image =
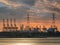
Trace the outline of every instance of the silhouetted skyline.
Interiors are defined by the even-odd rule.
[[[0,0],[0,28],[2,31],[2,26],[3,28],[2,23],[2,19],[4,18],[5,19],[16,18],[17,22],[16,22],[18,27],[20,27],[20,24],[24,24],[26,26],[27,25],[26,21],[26,17],[29,12],[30,18],[30,26],[34,26],[34,27],[38,25],[39,26],[40,25],[44,26],[42,25],[46,25],[47,28],[51,26],[49,25],[53,25],[51,24],[52,20],[51,22],[52,18],[51,20],[52,14],[53,12],[56,16],[56,23],[55,23],[59,30],[60,30],[60,20],[59,22],[60,18],[60,0]]]

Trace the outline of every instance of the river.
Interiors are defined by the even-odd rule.
[[[48,37],[50,38],[0,38],[0,45],[60,45],[60,38],[56,37],[57,38],[53,37]]]

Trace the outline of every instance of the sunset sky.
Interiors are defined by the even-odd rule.
[[[32,25],[36,25],[34,24],[39,25],[47,25],[45,26],[52,25],[50,23],[52,19],[52,14],[53,12],[56,16],[56,24],[60,29],[60,0],[0,0],[0,30],[2,26],[1,27],[2,23],[2,19],[4,18],[5,19],[9,18],[8,19],[12,18],[16,18],[18,24],[21,24],[21,21],[24,25],[26,23],[26,19],[28,12],[30,16],[30,23],[32,23]],[[49,23],[49,21],[50,21],[50,22]],[[24,22],[25,22],[25,23],[24,24]]]

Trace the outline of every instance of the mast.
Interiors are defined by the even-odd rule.
[[[54,13],[53,12],[52,19],[52,23],[54,27],[55,25],[56,18]]]
[[[27,23],[28,27],[30,23],[30,18],[28,13],[27,15]]]

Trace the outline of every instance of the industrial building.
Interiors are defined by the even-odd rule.
[[[11,19],[13,18],[9,19],[3,19],[3,32],[6,32],[17,31],[18,28],[16,23],[16,19]]]

